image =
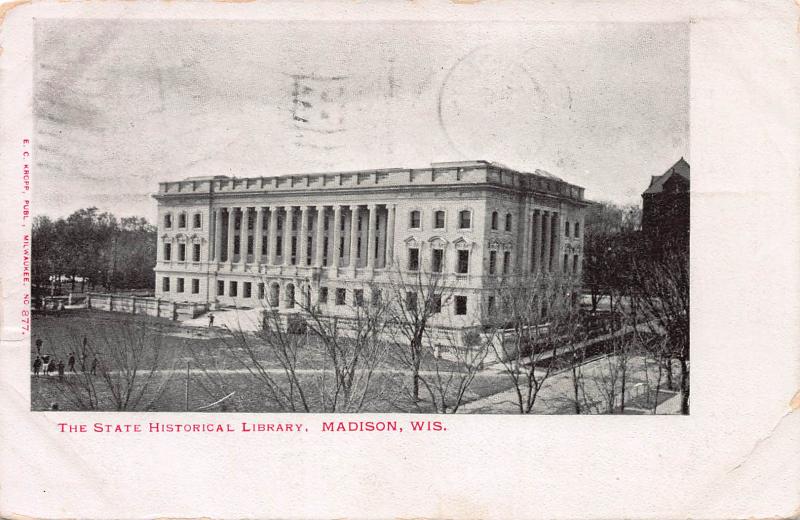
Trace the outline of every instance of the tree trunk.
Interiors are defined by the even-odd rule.
[[[419,400],[419,376],[417,371],[415,371],[413,375],[413,385],[412,395],[414,402],[418,402]]]
[[[681,413],[685,415],[689,415],[689,399],[690,391],[688,366],[685,357],[680,357],[681,373],[681,390],[682,396],[681,409]]]
[[[674,390],[674,386],[672,370],[672,361],[671,357],[667,356],[664,359],[664,367],[667,373],[667,386],[670,391]]]

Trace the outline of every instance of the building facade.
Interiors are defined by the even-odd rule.
[[[642,216],[642,230],[648,241],[677,246],[688,246],[690,219],[690,166],[682,157],[662,175],[653,176],[647,189],[642,194],[643,203]]]
[[[456,327],[479,325],[493,302],[492,294],[500,284],[532,278],[542,273],[563,272],[579,275],[582,267],[585,190],[542,171],[523,173],[484,160],[433,164],[425,169],[392,169],[250,178],[215,176],[160,183],[158,194],[158,256],[156,268],[156,295],[164,299],[246,307],[266,306],[283,311],[316,304],[323,313],[347,315],[348,310],[397,287],[435,273],[452,294],[434,321]]]

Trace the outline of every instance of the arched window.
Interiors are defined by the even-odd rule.
[[[459,212],[459,229],[467,229],[471,228],[471,212],[468,210],[463,210]]]
[[[505,231],[509,233],[512,229],[512,214],[508,213],[505,218]]]
[[[410,212],[409,219],[409,227],[415,229],[420,228],[421,224],[421,212],[418,210],[414,210]]]
[[[498,211],[493,211],[491,217],[491,229],[493,230],[497,230],[498,228]]]
[[[565,221],[565,228],[564,233],[565,231],[565,237],[569,238],[570,236],[570,225],[569,221]]]
[[[580,223],[578,222],[576,222],[574,226],[574,237],[577,238],[580,236]]]

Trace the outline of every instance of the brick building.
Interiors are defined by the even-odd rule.
[[[688,244],[690,216],[690,167],[683,157],[663,174],[658,176],[652,176],[647,190],[643,193],[642,228],[645,237],[655,242],[666,243],[672,243],[676,241],[683,244]]]
[[[492,291],[511,277],[523,280],[542,272],[562,271],[578,275],[582,264],[585,191],[544,171],[520,172],[486,161],[435,163],[424,169],[391,169],[246,178],[215,176],[160,183],[158,194],[158,240],[156,274],[156,296],[172,300],[255,307],[262,304],[283,311],[299,307],[295,303],[319,305],[322,312],[345,315],[352,305],[360,305],[393,286],[397,279],[414,280],[418,274],[441,273],[442,283],[454,294],[435,321],[458,327],[479,324],[493,300]]]

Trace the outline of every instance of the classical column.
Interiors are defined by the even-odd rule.
[[[342,212],[342,205],[334,205],[334,214],[332,226],[333,226],[332,253],[331,266],[335,268],[339,266],[339,262],[340,258],[339,253],[339,249],[341,237],[340,224]]]
[[[556,271],[562,271],[561,262],[560,247],[562,230],[561,225],[560,213],[554,213],[551,220],[551,235],[552,239],[551,250],[551,270]]]
[[[550,268],[551,237],[550,212],[544,212],[543,217],[543,236],[542,243],[543,241],[542,256],[542,263],[541,272],[549,272]]]
[[[222,239],[223,209],[218,207],[215,211],[214,228],[214,262],[222,262]]]
[[[233,262],[234,250],[235,221],[236,215],[236,208],[230,207],[228,210],[228,226],[227,249],[227,258],[226,260],[229,264]]]
[[[395,217],[396,209],[395,205],[387,206],[388,218],[386,236],[386,247],[385,247],[387,258],[385,264],[387,268],[393,264],[394,243],[394,239]]]
[[[531,261],[531,272],[536,273],[541,269],[542,233],[542,212],[535,209],[533,217],[533,239]]]
[[[277,252],[276,248],[277,240],[277,228],[279,217],[279,211],[280,207],[276,206],[270,206],[270,217],[268,235],[268,261],[269,265],[276,265],[277,261]]]
[[[358,223],[360,210],[360,206],[356,205],[351,205],[351,215],[350,238],[350,262],[349,266],[354,270],[357,268],[358,260],[358,242],[357,238],[358,234]]]
[[[377,239],[377,204],[371,204],[368,206],[369,210],[369,216],[367,232],[367,267],[371,269],[375,268],[375,254]]]
[[[316,231],[315,248],[315,254],[314,267],[322,267],[324,256],[324,232],[325,210],[325,205],[321,205],[317,207]]]
[[[254,242],[254,261],[257,265],[261,263],[261,253],[263,237],[263,231],[264,207],[256,207],[256,220],[254,228],[255,237]]]
[[[291,242],[293,234],[294,220],[295,219],[293,206],[286,206],[286,219],[284,227],[283,250],[282,249],[283,257],[283,265],[291,265]]]
[[[247,264],[247,247],[249,240],[250,233],[249,228],[249,221],[250,207],[243,207],[240,228],[240,264]]]
[[[297,265],[305,266],[308,253],[308,235],[309,213],[311,206],[301,206],[301,218],[300,229],[298,238],[299,244],[298,252],[299,256]]]

